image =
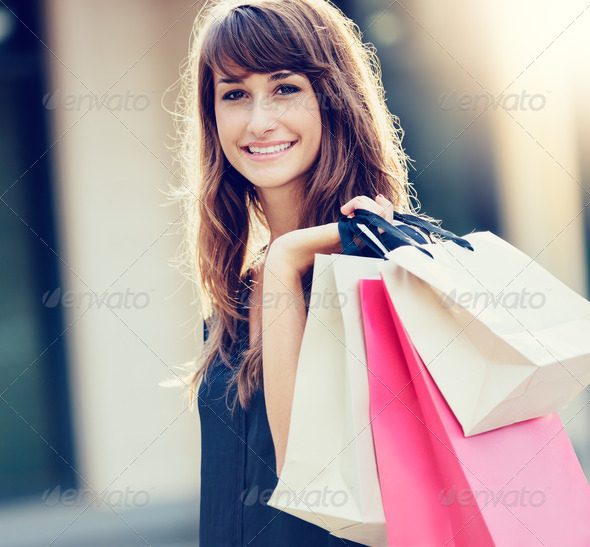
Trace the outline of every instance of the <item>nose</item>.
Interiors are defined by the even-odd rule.
[[[254,135],[257,139],[267,132],[274,130],[277,124],[277,113],[275,107],[274,102],[265,96],[257,96],[252,102],[248,109],[249,118],[247,127],[248,131]]]

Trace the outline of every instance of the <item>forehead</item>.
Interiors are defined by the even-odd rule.
[[[250,78],[259,79],[265,82],[273,82],[279,80],[285,79],[292,76],[304,76],[288,69],[279,70],[274,72],[271,71],[262,73],[249,71],[242,68],[239,71],[233,70],[228,73],[224,71],[213,70],[214,76],[214,87],[224,84],[240,84]]]
[[[283,70],[273,73],[256,73],[248,72],[238,75],[228,75],[219,73],[215,73],[215,85],[222,84],[233,84],[237,83],[239,84],[250,78],[257,78],[264,81],[272,82],[294,76],[303,76],[288,70]]]

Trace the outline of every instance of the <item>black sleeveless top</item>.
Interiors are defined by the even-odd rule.
[[[364,547],[360,544],[333,536],[326,530],[268,505],[268,501],[277,483],[275,452],[267,416],[263,391],[259,389],[253,396],[249,406],[245,411],[238,402],[232,416],[228,407],[233,401],[234,392],[230,392],[226,402],[226,388],[232,371],[218,359],[209,370],[198,389],[198,404],[201,427],[202,457],[201,462],[201,493],[199,547],[346,547]],[[241,309],[242,320],[239,326],[239,344],[231,359],[238,367],[242,360],[242,352],[249,347],[249,331],[247,307]]]

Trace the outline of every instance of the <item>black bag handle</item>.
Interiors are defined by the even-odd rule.
[[[429,242],[420,230],[424,230],[428,235],[436,234],[457,244],[473,251],[472,245],[466,240],[425,220],[413,215],[394,212],[394,220],[401,224],[396,225],[392,224],[377,214],[364,209],[355,209],[353,218],[343,217],[338,222],[339,232],[343,249],[343,254],[350,255],[384,258],[386,253],[402,245],[412,245],[433,259],[430,252],[420,246]],[[361,250],[354,241],[354,235],[366,244]],[[383,233],[379,233],[379,228],[383,229]]]
[[[460,246],[468,249],[472,251],[474,250],[471,244],[466,239],[462,238],[451,232],[443,229],[417,216],[405,213],[399,213],[394,211],[394,220],[398,220],[408,225],[420,228],[426,231],[430,234],[436,234],[455,243]]]
[[[349,218],[344,217],[339,220],[339,231],[344,254],[368,256],[380,258],[384,258],[386,253],[402,245],[413,245],[432,258],[430,253],[417,245],[427,242],[424,236],[413,230],[412,238],[405,230],[393,225],[378,215],[369,211],[361,209],[355,209],[355,217]],[[362,251],[354,242],[354,236],[366,244]],[[379,233],[378,228],[385,230],[383,234]]]

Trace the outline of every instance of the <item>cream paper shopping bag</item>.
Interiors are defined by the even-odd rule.
[[[392,301],[413,343],[467,436],[476,434],[560,410],[590,383],[590,303],[563,284],[529,257],[492,233],[484,232],[464,236],[474,246],[474,252],[449,242],[424,245],[434,259],[408,245],[391,251],[381,265],[381,273]]]
[[[331,531],[333,535],[376,547],[387,546],[385,518],[378,479],[369,412],[369,388],[358,285],[360,278],[378,278],[377,265],[382,259],[337,255],[316,255],[310,305],[299,358],[285,462],[277,486],[267,504]]]

